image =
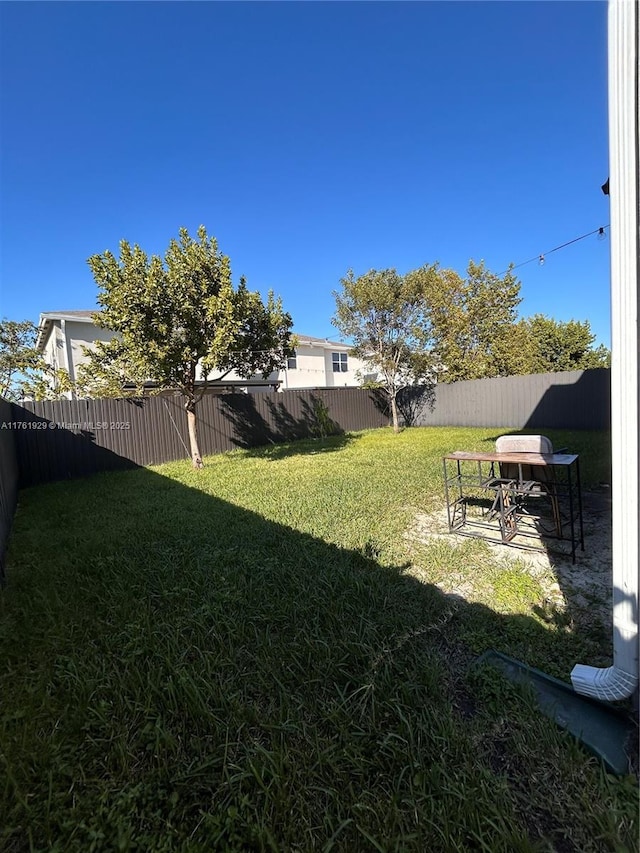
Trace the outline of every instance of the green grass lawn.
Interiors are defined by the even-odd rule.
[[[431,428],[407,430],[398,436],[384,430],[210,457],[203,472],[192,471],[188,461],[33,488],[21,492],[8,561],[8,586],[0,595],[0,846],[6,851],[486,851],[490,853],[537,851],[625,851],[637,849],[637,789],[634,778],[613,779],[564,732],[538,713],[530,700],[491,670],[470,665],[487,647],[503,651],[566,680],[574,663],[609,664],[610,638],[599,631],[577,631],[570,621],[544,619],[540,587],[514,563],[506,575],[483,543],[473,540],[417,545],[405,536],[417,514],[443,507],[441,455],[454,449],[492,449],[497,430]],[[553,442],[581,453],[585,485],[609,482],[608,436],[598,433],[550,433]],[[434,584],[447,572],[467,573],[481,595],[472,603],[445,597]]]

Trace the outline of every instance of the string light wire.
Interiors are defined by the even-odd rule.
[[[541,264],[543,264],[547,256],[566,247],[596,234],[602,236],[610,226],[608,223],[606,226],[602,226],[591,231],[585,234],[568,241],[554,248],[539,254],[525,261],[511,267],[500,273],[498,278],[512,271],[535,261]]]
[[[527,260],[512,266],[497,275],[500,277],[514,270],[522,267],[536,261],[541,265],[545,264],[546,257],[551,254],[596,234],[600,236],[605,236],[606,229],[610,228],[610,224],[607,224],[566,242],[539,254]],[[247,354],[264,354],[271,351],[257,350],[251,351],[233,351],[233,355],[239,352],[247,352]],[[323,342],[330,342],[327,335]],[[329,333],[334,334],[335,332]]]

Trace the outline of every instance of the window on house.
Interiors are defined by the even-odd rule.
[[[348,370],[347,353],[337,353],[333,352],[332,355],[332,362],[333,372],[347,372]]]
[[[289,370],[293,370],[297,369],[297,355],[295,352],[293,356],[288,358],[287,361],[287,369]]]

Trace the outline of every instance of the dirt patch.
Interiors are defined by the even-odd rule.
[[[608,494],[589,492],[583,495],[584,551],[578,546],[575,565],[572,561],[569,542],[539,538],[526,540],[541,550],[529,550],[483,539],[485,545],[498,562],[507,565],[516,563],[541,585],[545,604],[556,611],[588,611],[590,619],[610,626],[612,601],[611,501]],[[412,524],[406,534],[409,541],[426,544],[442,541],[454,547],[461,547],[470,539],[449,532],[446,508],[430,514],[416,512]],[[473,585],[464,572],[453,572],[450,576],[435,582],[443,592],[469,600],[473,600]]]

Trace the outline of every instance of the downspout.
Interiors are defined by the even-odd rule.
[[[608,13],[609,138],[610,150],[612,358],[611,379],[613,537],[613,634],[614,656],[613,666],[603,669],[577,664],[570,675],[575,692],[601,700],[614,701],[634,696],[637,709],[639,674],[638,634],[638,601],[640,460],[638,430],[640,408],[638,332],[638,289],[640,281],[640,217],[638,207],[640,199],[640,52],[638,0],[609,0]]]

